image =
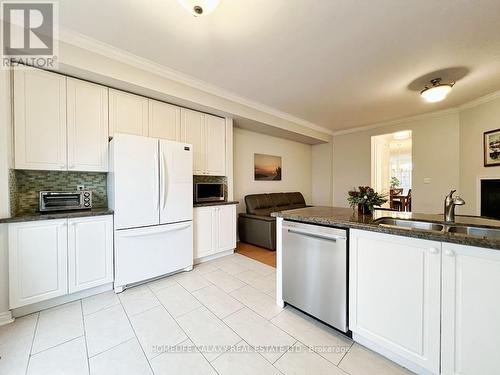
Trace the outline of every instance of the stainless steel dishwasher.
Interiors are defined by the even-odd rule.
[[[293,222],[284,220],[282,230],[282,251],[283,301],[311,315],[343,332],[348,332],[347,321],[347,230]]]

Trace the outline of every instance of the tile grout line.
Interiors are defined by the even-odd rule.
[[[131,328],[137,342],[147,362],[152,374],[154,374],[154,371],[148,357],[145,352],[144,349],[141,344],[134,327],[122,303],[121,299],[118,300],[120,300],[120,304],[130,325]],[[161,303],[154,293],[152,293],[157,300]],[[131,340],[127,340],[127,342],[129,341]]]
[[[181,342],[181,344],[184,342],[189,340],[189,341],[193,343],[196,348],[198,346],[197,345],[188,334],[177,320],[168,310],[163,304],[160,299],[160,303],[162,307],[163,306],[166,311],[175,322],[178,326],[183,332],[186,335],[187,339]],[[202,356],[209,365],[217,374],[221,375],[213,366],[209,360],[206,357],[203,352],[196,350],[196,352],[202,355]],[[200,302],[201,306],[195,309],[194,309],[189,312],[182,315],[181,316],[185,315],[198,309],[200,309],[205,306],[201,303]],[[179,284],[181,287],[185,289],[183,286]],[[193,296],[193,298],[197,298],[195,297]],[[149,359],[147,359],[148,361],[149,363]],[[153,372],[154,374],[154,369]]]
[[[33,336],[30,348],[30,352],[28,358],[27,365],[26,363],[25,375],[29,374],[28,373],[29,365],[31,360],[32,352],[34,344],[36,334],[40,317],[40,312],[38,312],[37,315],[35,326],[33,333]]]
[[[86,354],[87,360],[88,370],[88,374],[90,375],[91,370],[90,361],[88,350],[87,340],[86,333],[85,318],[83,312],[83,303],[82,299],[80,299],[80,303],[81,311],[82,321],[84,336],[84,341]]]

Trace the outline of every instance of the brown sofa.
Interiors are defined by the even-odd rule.
[[[246,209],[246,213],[240,213],[238,219],[238,228],[240,241],[262,247],[272,250],[276,250],[276,219],[270,216],[272,212],[283,211],[293,209],[306,207],[305,201],[303,195],[299,192],[290,192],[288,193],[254,194],[245,196]]]

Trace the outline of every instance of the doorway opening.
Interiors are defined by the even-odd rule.
[[[407,130],[393,133],[375,136],[371,136],[371,183],[376,192],[388,194],[388,202],[382,207],[393,210],[400,211],[411,211],[412,168],[412,131]]]

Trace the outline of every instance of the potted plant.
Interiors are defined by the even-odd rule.
[[[378,207],[382,205],[387,202],[386,195],[377,193],[374,189],[369,186],[359,186],[357,190],[353,190],[348,192],[348,197],[347,199],[350,205],[354,209],[357,205],[358,209],[358,213],[364,215],[368,215],[373,213],[374,207]]]
[[[396,177],[391,177],[390,182],[390,187],[391,189],[398,188],[400,186],[400,182],[398,178]]]

